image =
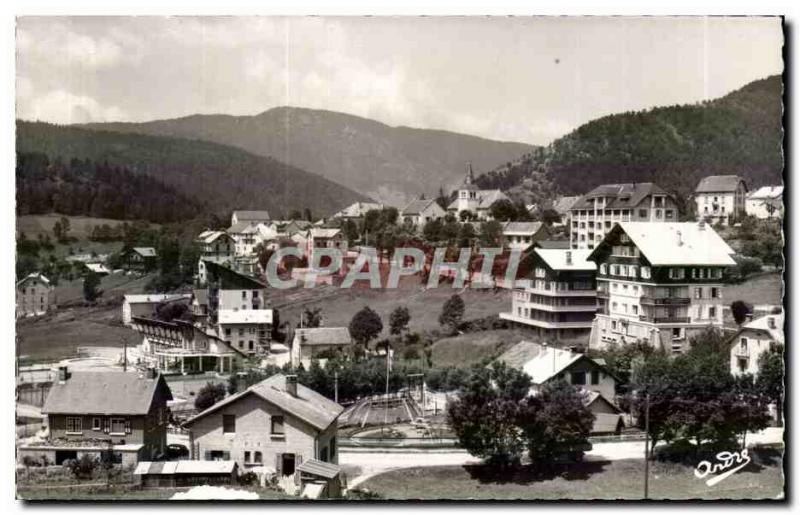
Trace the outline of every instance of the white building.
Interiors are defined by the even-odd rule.
[[[306,367],[310,366],[312,360],[317,359],[324,360],[330,358],[333,353],[342,353],[348,350],[353,343],[348,327],[320,327],[318,328],[300,328],[295,330],[291,351],[291,358],[293,366],[298,366],[302,363]]]
[[[759,371],[758,362],[761,355],[776,345],[784,345],[784,315],[782,310],[776,314],[770,314],[745,323],[731,339],[730,362],[730,370],[733,375],[749,374],[758,375]]]
[[[48,278],[39,273],[32,273],[16,283],[16,317],[34,316],[43,315],[51,308],[54,303],[54,289]]]
[[[587,259],[597,264],[597,293],[599,305],[589,342],[590,348],[601,348],[612,342],[624,344],[640,340],[677,354],[688,349],[689,339],[709,326],[721,327],[723,323],[724,291],[723,272],[726,267],[734,266],[733,249],[706,223],[667,223],[623,222],[617,224]]]
[[[469,212],[479,220],[491,220],[490,210],[491,205],[501,200],[511,200],[500,190],[481,190],[474,183],[474,178],[471,163],[467,163],[467,170],[464,182],[459,188],[457,192],[457,197],[448,207],[448,211],[459,217],[462,212]]]
[[[231,220],[231,225],[235,225],[239,223],[255,224],[262,223],[270,223],[270,214],[265,210],[237,210],[232,213]]]
[[[502,232],[504,246],[511,249],[524,250],[531,246],[534,243],[549,236],[549,232],[542,222],[504,222]]]
[[[617,222],[676,222],[678,215],[677,205],[671,195],[654,183],[625,183],[600,185],[573,203],[570,209],[570,246],[575,249],[594,249]]]
[[[414,225],[417,229],[421,229],[427,223],[431,221],[443,218],[446,214],[445,210],[441,208],[437,202],[433,199],[420,199],[411,202],[403,208],[399,215],[402,222]]]
[[[694,197],[698,219],[703,218],[710,223],[727,225],[740,219],[745,213],[745,201],[747,193],[746,183],[740,177],[733,175],[717,175],[704,177],[696,188]]]
[[[360,219],[364,217],[369,210],[381,210],[385,208],[384,204],[367,202],[357,202],[350,205],[336,213],[331,217],[346,220],[348,219],[353,220]]]
[[[747,194],[745,208],[746,214],[761,219],[782,218],[784,209],[783,204],[783,186],[766,186]]]

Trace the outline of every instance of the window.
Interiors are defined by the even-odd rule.
[[[252,340],[249,340],[248,343],[248,350],[252,351],[253,349],[254,351],[254,344]]]
[[[605,264],[601,264],[599,268],[599,273],[605,275],[607,271],[607,265]]]
[[[93,417],[92,420],[92,430],[96,431],[100,431],[101,429],[101,418],[99,417]]]
[[[240,328],[238,329],[238,333],[241,337],[242,336],[245,334],[244,328]]]
[[[244,454],[244,463],[251,463],[250,459],[251,457],[251,452],[249,451],[245,451]]]
[[[284,416],[272,416],[271,419],[271,434],[276,435],[285,435],[284,422]]]
[[[233,414],[223,414],[223,433],[236,433],[236,416]]]
[[[641,277],[644,279],[649,279],[651,276],[650,271],[650,267],[644,267],[644,265],[641,269]]]
[[[631,306],[632,312],[635,315],[639,314],[638,313],[638,307],[637,305],[633,305]]]
[[[665,218],[668,219],[673,219],[674,214],[673,210],[665,210]]]
[[[258,290],[253,290],[252,293],[252,297],[253,299],[257,299],[259,295],[259,294]]]
[[[324,447],[321,449],[320,456],[320,461],[327,462],[328,460],[328,447]]]
[[[599,384],[599,371],[595,370],[594,369],[591,373],[591,385],[595,385]]]
[[[746,358],[738,358],[737,362],[739,370],[743,372],[747,369],[748,365],[748,359]]]
[[[231,328],[227,327],[229,328],[225,328],[225,334],[226,336],[230,336],[231,334]]]
[[[333,458],[336,454],[336,438],[334,435],[331,439],[330,444],[330,450],[331,458]]]
[[[711,298],[719,298],[719,293],[718,288],[714,287],[712,287],[711,290]]]
[[[82,418],[78,417],[66,417],[66,433],[82,433]]]
[[[586,383],[586,373],[584,372],[572,372],[571,375],[571,384],[576,385],[585,385]]]
[[[126,434],[127,430],[129,426],[126,419],[122,418],[112,418],[110,428],[110,434],[120,435],[121,434]]]
[[[611,326],[612,330],[616,330],[617,328],[617,323],[614,319],[611,323]]]
[[[261,451],[255,451],[254,454],[254,463],[258,464],[262,464],[263,462],[262,454]]]
[[[747,338],[744,338],[744,337],[740,339],[740,345],[742,349],[742,350],[746,351],[748,347],[748,342]]]
[[[242,299],[246,299],[247,297],[247,293],[246,291],[242,291]]]
[[[646,218],[647,216],[647,210],[645,209],[640,209],[639,212],[639,217],[642,218]]]
[[[702,288],[698,287],[696,288],[694,288],[694,298],[697,299],[701,299],[702,297]]]
[[[716,318],[716,307],[712,306],[709,306],[709,318]]]

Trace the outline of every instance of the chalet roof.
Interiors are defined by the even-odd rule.
[[[553,210],[555,210],[558,214],[562,215],[567,213],[572,207],[580,198],[580,196],[564,196],[557,199],[553,206]]]
[[[578,361],[585,358],[585,354],[575,353],[566,350],[558,349],[552,346],[542,347],[539,353],[523,365],[522,370],[532,378],[533,384],[540,385],[544,383]]]
[[[622,414],[618,413],[614,414],[610,413],[595,413],[595,419],[592,428],[592,433],[615,433],[622,419]]]
[[[657,266],[682,265],[697,265],[732,266],[736,264],[731,256],[735,253],[710,225],[693,222],[672,223],[634,222],[619,222],[606,237],[606,239],[617,230],[622,229],[652,265]],[[602,244],[594,249],[589,259],[603,247]]]
[[[333,218],[352,218],[361,217],[371,210],[380,210],[384,208],[384,204],[377,203],[361,202],[357,202],[350,205],[333,215]]]
[[[503,227],[503,234],[508,235],[535,235],[542,227],[542,222],[506,222]]]
[[[782,310],[780,314],[769,314],[758,318],[744,324],[736,333],[732,338],[732,341],[737,341],[738,336],[747,331],[755,331],[763,334],[767,336],[772,340],[779,343],[784,343],[785,339],[784,332],[784,314]],[[770,319],[774,320],[775,328],[770,328]]]
[[[301,464],[298,468],[301,472],[325,478],[326,479],[333,479],[341,473],[341,469],[338,465],[314,459],[308,459],[301,463]]]
[[[30,281],[39,281],[43,282],[46,286],[50,286],[50,281],[47,277],[40,273],[32,273],[17,282],[16,286],[19,287],[26,283]]]
[[[201,233],[198,236],[197,240],[203,243],[208,244],[213,243],[217,239],[222,236],[226,236],[228,234],[224,231],[209,230]]]
[[[136,372],[96,372],[74,371],[65,382],[54,381],[41,413],[50,414],[146,415],[160,387],[165,390],[167,400],[173,400],[168,386],[160,374],[154,379],[149,379]]]
[[[714,193],[735,192],[738,187],[740,182],[745,183],[739,176],[733,175],[714,175],[705,177],[700,181],[695,191],[698,193]],[[747,190],[746,183],[745,184],[745,190]]]
[[[124,301],[129,304],[157,303],[181,300],[187,300],[191,298],[191,294],[130,294],[128,295],[124,295]]]
[[[238,221],[269,221],[270,217],[268,211],[264,210],[236,210],[232,213]]]
[[[420,199],[418,200],[414,200],[404,207],[400,214],[402,216],[419,215],[433,203],[435,203],[435,199]]]
[[[133,247],[132,250],[143,257],[156,257],[157,255],[156,250],[152,247]]]
[[[314,227],[309,230],[311,238],[331,238],[341,233],[341,230],[337,228],[326,228]]]
[[[227,230],[227,233],[231,234],[235,234],[244,233],[252,224],[247,221],[241,221],[231,225]]]
[[[529,361],[540,353],[543,348],[541,344],[531,341],[523,340],[513,346],[497,358],[497,361],[501,361],[510,367],[520,369]]]
[[[254,394],[321,431],[326,429],[335,422],[345,408],[305,386],[297,383],[297,397],[286,391],[286,377],[282,374],[276,374],[254,385],[243,392],[230,396],[185,422],[184,426],[189,426],[219,409],[237,401],[246,395]]]
[[[273,321],[273,309],[241,309],[239,310],[220,310],[218,313],[218,320],[220,324],[271,324]]]
[[[295,330],[295,338],[300,340],[301,345],[343,345],[353,343],[348,327],[321,327],[319,328],[303,328]]]
[[[764,200],[780,198],[783,194],[784,186],[764,186],[755,191],[750,193],[746,198],[753,200],[764,199]]]
[[[606,184],[598,186],[575,201],[570,209],[586,209],[594,206],[589,200],[598,197],[607,197],[612,199],[605,203],[604,209],[633,208],[637,206],[649,195],[669,195],[666,191],[655,183],[645,182],[641,183],[630,183]]]
[[[98,274],[106,274],[110,273],[110,270],[102,264],[98,263],[85,263],[85,267],[91,271]]]
[[[203,262],[206,264],[206,269],[210,277],[222,281],[220,289],[264,289],[268,286],[254,277],[237,271],[211,260],[203,258]]]
[[[552,270],[559,271],[592,271],[597,269],[596,263],[586,260],[592,251],[589,249],[565,249],[543,248],[535,248],[534,252],[541,257],[544,261]],[[571,257],[571,263],[566,262],[569,254]]]

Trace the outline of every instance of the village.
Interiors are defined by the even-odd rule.
[[[267,210],[233,210],[226,227],[207,227],[199,231],[173,271],[190,277],[191,284],[145,291],[145,279],[169,277],[161,249],[132,241],[105,255],[92,252],[71,255],[77,283],[83,293],[61,302],[59,286],[38,269],[17,282],[17,479],[20,498],[73,498],[158,499],[212,486],[239,491],[249,499],[314,499],[451,498],[428,471],[485,466],[494,471],[527,465],[565,475],[599,464],[619,475],[619,491],[593,492],[598,497],[642,498],[640,464],[659,460],[682,445],[770,455],[783,448],[783,355],[782,256],[754,256],[760,238],[782,233],[783,186],[766,186],[750,190],[742,177],[710,174],[700,181],[690,198],[678,198],[654,182],[605,184],[578,195],[525,206],[498,189],[481,189],[468,162],[461,185],[440,198],[420,198],[401,206],[359,201],[316,221],[301,214],[275,220]],[[78,341],[67,350],[31,355],[28,342],[68,312],[71,324],[94,324],[96,312],[108,313],[95,344]],[[524,438],[512,445],[502,429],[487,437],[487,427],[503,427],[503,416],[489,407],[513,401]],[[651,480],[651,495],[669,496],[665,481]],[[713,404],[727,422],[713,422],[705,407]],[[530,499],[558,495],[532,485]],[[714,494],[684,486],[686,498]],[[449,494],[471,499],[477,493],[454,489]],[[772,475],[765,491],[782,490]],[[486,247],[500,250],[487,266]],[[409,248],[426,259],[411,264]],[[431,266],[436,254],[447,266]],[[682,391],[688,380],[698,391]],[[707,442],[738,446],[719,449]],[[275,288],[275,279],[293,286]],[[374,261],[359,259],[369,250]]]

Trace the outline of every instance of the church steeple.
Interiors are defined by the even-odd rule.
[[[473,184],[474,180],[474,177],[472,168],[471,161],[467,161],[466,166],[466,170],[465,185],[469,185]]]

